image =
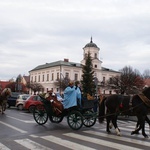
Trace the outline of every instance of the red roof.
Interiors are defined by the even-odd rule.
[[[23,76],[26,82],[26,83],[30,82],[30,76]]]
[[[0,81],[0,88],[2,88],[2,91],[6,86],[7,85],[11,82],[7,81]]]
[[[150,86],[150,78],[146,78],[148,79],[144,79],[145,85]]]

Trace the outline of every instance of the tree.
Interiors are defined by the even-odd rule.
[[[57,86],[62,90],[64,90],[67,86],[70,81],[70,78],[66,77],[65,76],[62,80],[62,78],[57,80],[58,81],[54,82],[55,86]]]
[[[150,78],[150,69],[146,69],[143,73],[143,78],[145,79]]]
[[[113,85],[116,90],[117,91],[122,94],[124,93],[129,94],[134,94],[141,90],[142,89],[144,85],[144,81],[139,71],[135,69],[136,70],[131,69],[133,68],[129,66],[130,67],[125,66],[124,68],[120,70],[121,74],[120,76],[113,77],[111,81],[111,85],[112,83]]]
[[[39,94],[40,90],[42,93],[44,88],[40,83],[34,82],[30,82],[32,83],[28,83],[27,85],[28,89],[29,87],[34,93],[35,96],[37,91]]]
[[[86,94],[95,95],[96,90],[94,89],[96,88],[94,80],[95,79],[94,74],[92,62],[92,59],[90,54],[88,51],[88,55],[86,57],[85,64],[82,69],[83,74],[82,75],[82,81],[81,79],[82,88],[83,96],[85,97],[88,95]]]

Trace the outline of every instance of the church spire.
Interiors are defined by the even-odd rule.
[[[92,38],[92,37],[91,35],[91,39],[90,43],[93,43]]]

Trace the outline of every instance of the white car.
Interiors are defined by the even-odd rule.
[[[18,95],[16,102],[16,105],[14,106],[16,106],[18,110],[23,110],[24,103],[26,99],[31,95],[28,94],[20,94],[22,95]]]

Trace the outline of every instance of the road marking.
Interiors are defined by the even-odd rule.
[[[34,138],[38,138],[40,136],[34,135],[28,135]]]
[[[135,127],[130,128],[132,127],[129,128],[131,129],[127,128],[129,129],[123,127],[119,127],[120,130],[129,131],[131,132],[135,130]],[[146,127],[145,130],[147,133],[149,131]],[[129,127],[128,125],[127,127]]]
[[[107,141],[105,140],[94,138],[78,134],[74,133],[65,133],[67,134],[62,134],[69,137],[78,139],[82,141],[90,142],[101,145],[106,146],[104,147],[115,148],[121,150],[143,150],[138,148],[137,148],[121,144],[108,141],[107,139]],[[96,132],[94,133],[98,133],[100,132]],[[119,138],[118,139],[119,141]]]
[[[10,149],[1,143],[0,144],[0,150],[12,150]]]
[[[122,141],[132,143],[138,145],[136,144],[146,146],[150,146],[150,142],[148,141],[149,142],[145,141],[144,141],[140,139],[141,140],[132,139],[128,138],[115,135],[116,136],[113,135],[102,133],[94,131],[83,131],[83,132],[94,135],[102,137],[105,137],[109,139],[113,139]]]
[[[22,133],[27,133],[27,131],[25,131],[16,127],[9,124],[5,123],[1,121],[0,122],[0,123],[6,126],[18,131]]]
[[[53,136],[45,136],[41,137],[41,138],[46,140],[60,145],[71,149],[74,150],[94,150],[96,149],[90,148],[89,147],[79,144],[77,144],[77,143],[66,140]]]
[[[29,139],[22,139],[18,140],[14,140],[14,141],[23,146],[31,150],[52,150],[52,149],[45,146],[43,146],[40,144],[33,141]]]
[[[7,117],[11,118],[12,119],[26,123],[35,123],[35,121],[33,120],[23,120],[10,116],[7,115]]]

